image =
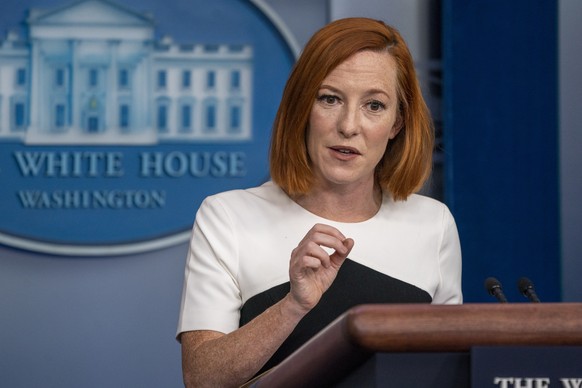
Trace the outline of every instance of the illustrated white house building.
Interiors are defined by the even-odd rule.
[[[174,43],[171,38],[154,39],[154,21],[151,15],[138,13],[107,0],[81,0],[74,4],[47,11],[31,10],[26,21],[28,35],[23,39],[12,31],[0,43],[0,140],[15,140],[30,144],[149,144],[167,141],[236,141],[250,139],[252,135],[252,92],[253,50],[251,46],[227,44],[208,45],[203,42],[187,45]]]

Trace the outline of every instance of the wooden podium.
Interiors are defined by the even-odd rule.
[[[365,305],[354,307],[346,312],[276,367],[253,382],[251,387],[304,387],[355,386],[344,381],[353,381],[367,373],[361,366],[379,355],[391,355],[422,354],[426,355],[447,354],[457,358],[456,374],[461,386],[468,386],[469,366],[468,362],[470,349],[477,346],[582,346],[582,303],[509,303],[503,304],[426,305],[411,304],[393,305]],[[422,369],[415,373],[425,373]]]

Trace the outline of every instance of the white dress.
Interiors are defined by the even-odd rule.
[[[394,201],[386,194],[379,212],[369,220],[356,223],[344,223],[327,220],[309,212],[295,203],[272,181],[258,187],[225,192],[206,198],[197,212],[186,267],[178,333],[194,330],[211,330],[228,333],[237,329],[241,323],[241,309],[252,297],[289,283],[288,275],[290,254],[315,223],[331,224],[356,243],[348,258],[360,268],[366,268],[386,276],[396,288],[409,287],[402,295],[408,295],[410,290],[419,295],[409,302],[426,302],[442,304],[462,303],[461,280],[461,250],[455,222],[448,208],[436,200],[419,195],[412,195],[405,201]],[[370,286],[366,282],[358,282],[363,290]],[[357,297],[350,305],[358,303]],[[342,278],[350,279],[349,273]]]

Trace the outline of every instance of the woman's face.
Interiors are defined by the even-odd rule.
[[[320,87],[310,115],[307,137],[307,147],[316,183],[325,187],[336,187],[350,185],[354,187],[365,184],[373,185],[375,168],[382,158],[389,140],[397,135],[399,127],[394,125],[397,121],[396,65],[390,54],[364,51],[352,56],[338,66],[324,79]]]

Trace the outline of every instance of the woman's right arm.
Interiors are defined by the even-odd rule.
[[[186,387],[236,387],[241,385],[252,378],[268,360],[289,335],[306,312],[291,300],[289,293],[285,298],[278,302],[246,325],[226,335],[215,331],[194,331],[186,332],[181,335],[182,349],[182,365],[184,382]]]
[[[188,331],[181,334],[182,350],[182,366],[185,386],[208,386],[239,386],[251,379],[269,359],[294,329],[297,324],[319,301],[323,293],[329,288],[341,266],[354,244],[353,240],[345,238],[337,229],[327,225],[317,224],[310,230],[291,254],[289,272],[291,288],[289,294],[244,326],[227,334],[208,330]],[[328,255],[322,246],[334,250],[334,254]]]

